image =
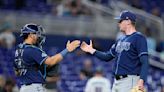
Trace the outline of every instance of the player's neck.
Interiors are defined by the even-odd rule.
[[[95,74],[95,77],[102,77],[102,74]]]
[[[23,42],[26,44],[31,44],[32,45],[33,44],[31,40],[27,39]]]
[[[135,27],[132,26],[128,28],[125,32],[126,35],[130,35],[134,33],[135,31],[136,33],[136,31]]]

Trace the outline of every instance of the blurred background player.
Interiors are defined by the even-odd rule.
[[[144,90],[144,83],[146,82],[148,71],[148,52],[146,39],[141,33],[137,32],[136,27],[135,29],[136,19],[136,15],[133,13],[129,11],[122,11],[119,17],[116,17],[117,20],[118,18],[118,24],[121,32],[122,31],[125,35],[125,37],[123,37],[116,41],[115,44],[112,45],[111,49],[107,52],[105,53],[97,50],[93,48],[92,43],[92,41],[91,40],[89,45],[84,42],[82,43],[81,48],[83,51],[88,52],[101,59],[107,61],[109,61],[115,58],[114,68],[113,71],[115,78],[114,84],[113,85],[112,92],[129,92],[133,87],[138,86],[140,90]]]
[[[8,49],[11,49],[15,43],[16,41],[16,39],[13,33],[11,32],[13,32],[11,24],[7,22],[5,22],[1,24],[0,31],[0,44],[3,48],[4,47]]]
[[[97,67],[94,75],[91,79],[89,79],[87,83],[85,88],[85,92],[111,92],[111,84],[110,80],[104,77],[103,75],[103,71],[101,67]]]
[[[34,24],[26,24],[21,30],[21,36],[22,36],[24,40],[23,43],[19,44],[16,50],[15,55],[15,61],[14,63],[15,67],[15,71],[17,76],[19,80],[21,85],[20,92],[41,92],[45,92],[43,85],[45,83],[46,77],[46,67],[51,67],[61,61],[65,55],[69,52],[71,52],[77,48],[79,46],[80,42],[80,41],[77,40],[70,43],[70,41],[67,42],[66,49],[65,48],[62,52],[50,57],[42,50],[41,45],[44,43],[45,39],[44,34],[44,30],[40,25]]]
[[[86,76],[88,78],[94,77],[93,76],[93,72],[92,65],[92,61],[90,59],[86,59],[82,62],[85,62],[83,64],[83,68],[81,69],[81,73],[85,74],[83,75]]]

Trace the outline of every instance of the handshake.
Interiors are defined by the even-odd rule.
[[[83,41],[82,44],[80,45],[81,42],[79,40],[75,40],[71,42],[69,41],[68,40],[66,47],[69,52],[71,52],[75,50],[76,48],[80,46],[81,50],[85,51],[83,52],[87,52],[91,54],[92,54],[96,51],[93,47],[92,40],[90,40],[90,44],[87,44],[87,43]]]

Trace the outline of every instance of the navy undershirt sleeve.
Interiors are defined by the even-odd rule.
[[[96,51],[95,52],[93,55],[100,59],[105,61],[109,61],[113,59],[114,58],[110,51],[105,53],[106,52]]]
[[[148,66],[149,68],[148,60],[148,56],[149,55],[145,54],[139,57],[140,59],[140,61],[142,65],[141,66],[140,79],[141,79],[145,80],[143,81],[146,82],[148,73]]]

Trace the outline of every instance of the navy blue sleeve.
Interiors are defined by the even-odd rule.
[[[107,52],[96,51],[93,55],[94,55],[98,58],[105,61],[109,61],[113,59],[114,58],[116,54],[115,49],[115,44],[113,44],[110,50]]]
[[[136,44],[138,56],[140,60],[141,63],[141,67],[140,78],[144,80],[145,81],[146,81],[148,72],[148,65],[149,67],[148,60],[148,51],[146,38],[143,36],[139,36],[137,39],[137,44]]]
[[[115,44],[114,43],[110,49],[109,53],[114,57],[116,56],[116,50],[115,52],[116,46],[116,45],[117,41]]]
[[[148,62],[148,55],[145,54],[145,55],[140,56],[140,60],[142,64],[141,69],[140,75],[140,79],[143,79],[145,83],[147,79],[149,65]]]
[[[148,54],[148,50],[146,38],[143,36],[139,36],[137,39],[136,47],[137,51],[139,57],[145,54]]]
[[[41,65],[47,58],[48,56],[44,51],[38,48],[34,47],[32,47],[31,50],[30,54],[29,52],[30,58],[31,56],[33,60],[34,59],[37,63]]]
[[[109,61],[113,59],[114,58],[110,52],[111,51],[104,53],[106,52],[96,51],[93,55],[100,59],[105,61]]]

